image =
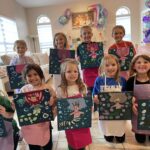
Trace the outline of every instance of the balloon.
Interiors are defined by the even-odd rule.
[[[63,25],[67,24],[69,20],[68,19],[66,16],[60,16],[59,18],[59,22],[62,26]]]
[[[64,15],[65,16],[69,19],[71,18],[72,14],[71,10],[69,8],[65,10]]]
[[[150,16],[144,16],[143,18],[143,22],[146,23],[150,23]]]
[[[145,36],[143,40],[145,43],[150,43],[150,29],[149,29],[145,31],[144,32]]]
[[[146,7],[150,8],[150,0],[146,0],[145,5]]]

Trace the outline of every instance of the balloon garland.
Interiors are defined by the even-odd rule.
[[[143,31],[144,37],[143,42],[146,43],[150,43],[150,10],[149,10],[145,12],[143,18],[142,19],[144,26],[143,24],[144,28]],[[146,7],[150,8],[150,0],[146,0],[145,3]]]
[[[101,4],[93,4],[95,5],[90,5],[88,8],[89,11],[94,11],[95,13],[95,15],[94,26],[98,28],[103,28],[106,24],[108,13],[108,12],[105,7],[104,9]],[[61,25],[63,25],[67,24],[71,17],[72,17],[72,13],[70,9],[68,8],[67,8],[62,16],[60,16],[58,20]]]
[[[70,19],[72,15],[72,14],[71,10],[67,8],[62,16],[60,16],[58,20],[61,25],[63,25],[67,24]]]
[[[94,20],[95,23],[94,23],[95,27],[100,28],[104,27],[106,24],[108,13],[108,12],[105,7],[104,9],[101,4],[93,4],[95,5],[90,5],[88,8],[89,11],[94,11],[96,16],[95,18],[95,22]]]
[[[146,0],[145,2],[145,6],[148,8],[150,8],[150,0]]]

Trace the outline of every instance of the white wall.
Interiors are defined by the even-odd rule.
[[[27,17],[29,30],[29,34],[33,35],[37,35],[36,21],[37,17],[41,15],[41,14],[45,14],[51,19],[53,30],[53,34],[60,31],[72,36],[72,38],[76,38],[80,36],[79,34],[79,30],[72,29],[72,24],[70,19],[69,23],[63,26],[58,23],[58,20],[59,16],[63,15],[64,11],[68,8],[71,9],[72,12],[80,12],[87,11],[88,6],[90,5],[99,3],[108,10],[108,20],[106,28],[104,29],[105,37],[107,44],[106,48],[111,44],[114,42],[111,36],[111,32],[112,28],[115,24],[115,13],[117,9],[121,6],[126,6],[130,9],[131,13],[131,21],[132,27],[131,25],[132,35],[132,42],[135,43],[135,44],[140,42],[140,0],[79,0],[75,0],[75,2],[73,3],[68,3],[63,5],[51,6],[42,7],[36,8],[28,8],[27,11]],[[93,40],[98,40],[98,34],[100,31],[94,28],[94,35]]]

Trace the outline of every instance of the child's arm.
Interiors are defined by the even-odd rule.
[[[0,105],[0,114],[5,118],[13,118],[13,114],[15,113],[11,112],[7,112],[4,106]]]
[[[138,104],[136,102],[135,96],[134,98],[133,96],[132,103],[132,110],[136,116],[137,114],[138,116],[138,110],[137,112]]]
[[[98,95],[94,95],[93,98],[94,103],[99,104],[99,102]]]
[[[50,85],[48,88],[50,92],[51,96],[49,103],[51,107],[52,105],[55,106],[56,104],[56,94],[52,87]]]

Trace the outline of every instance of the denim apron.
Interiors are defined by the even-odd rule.
[[[148,84],[136,84],[136,78],[135,76],[134,83],[134,97],[135,95],[137,102],[138,100],[139,99],[150,99],[150,83]],[[138,130],[137,127],[137,121],[138,119],[137,114],[136,116],[133,112],[132,117],[132,129],[135,133],[142,134],[146,134],[150,135],[150,131],[148,130]]]
[[[12,122],[4,120],[4,122],[6,129],[7,135],[4,137],[0,137],[0,149],[3,150],[14,150],[14,144],[13,135],[13,131]]]
[[[125,131],[126,121],[122,120],[99,120],[99,126],[102,132],[105,136],[118,136],[120,137],[124,135]],[[107,85],[106,80],[106,75],[105,77],[104,86],[100,86],[101,92],[120,92],[122,91],[122,87],[118,81],[118,85],[110,86],[112,85]]]

